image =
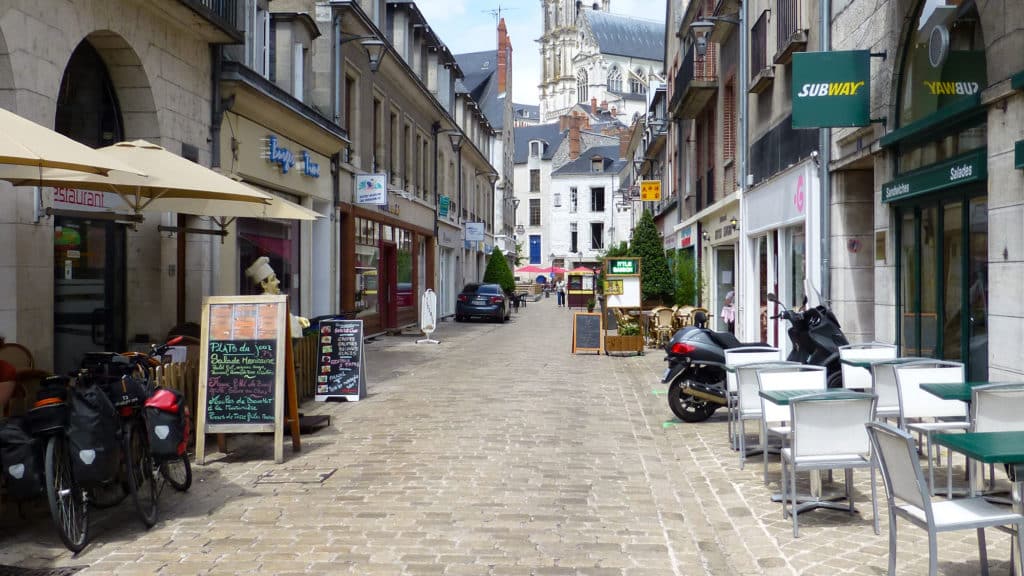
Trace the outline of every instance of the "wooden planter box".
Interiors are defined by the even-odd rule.
[[[624,336],[608,334],[605,338],[605,348],[606,352],[635,352],[641,354],[644,352],[644,341],[642,335],[636,335]]]

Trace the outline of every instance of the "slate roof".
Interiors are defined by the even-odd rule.
[[[539,105],[521,104],[513,103],[513,114],[515,118],[522,118],[539,121]]]
[[[596,146],[589,148],[582,152],[576,160],[569,162],[558,169],[552,172],[552,176],[579,174],[593,174],[591,165],[591,161],[594,156],[600,156],[604,157],[604,173],[614,174],[623,170],[626,165],[626,159],[619,159],[619,144],[607,146]]]
[[[584,14],[588,21],[590,30],[602,53],[660,61],[664,61],[664,22],[640,19],[598,11],[586,10]]]
[[[564,134],[560,132],[558,123],[546,124],[515,128],[514,133],[514,164],[526,164],[529,153],[529,142],[533,140],[544,140],[549,144],[542,153],[542,160],[551,160],[564,138]]]
[[[504,130],[504,97],[498,90],[497,65],[497,50],[479,52],[454,55],[456,60],[464,75],[463,79],[456,82],[456,91],[466,93],[476,102],[492,127],[497,131]]]

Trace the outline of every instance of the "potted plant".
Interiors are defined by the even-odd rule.
[[[588,313],[593,312],[594,309],[596,304],[594,298],[592,297],[590,298],[589,298],[586,304],[587,309]]]

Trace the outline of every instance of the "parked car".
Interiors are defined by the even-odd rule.
[[[460,322],[471,317],[484,317],[489,318],[496,322],[503,322],[509,318],[510,308],[508,299],[499,284],[475,283],[468,283],[457,297],[455,320]]]

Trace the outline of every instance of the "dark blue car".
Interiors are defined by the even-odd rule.
[[[510,309],[508,300],[499,284],[468,283],[458,295],[455,318],[457,322],[473,317],[484,317],[500,323],[508,319]]]

